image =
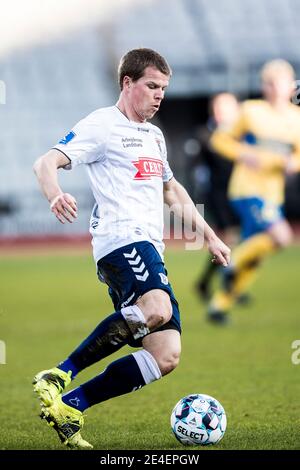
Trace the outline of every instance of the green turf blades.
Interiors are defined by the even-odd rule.
[[[292,247],[265,262],[253,291],[255,302],[248,307],[236,307],[232,313],[232,323],[227,329],[217,329],[205,321],[205,311],[192,290],[199,270],[206,257],[205,252],[171,251],[166,253],[166,265],[181,309],[183,324],[183,351],[180,365],[173,373],[135,393],[114,399],[88,410],[88,423],[85,429],[85,437],[98,449],[185,449],[173,437],[169,423],[172,408],[181,397],[191,393],[205,393],[218,397],[227,412],[228,424],[224,438],[215,448],[222,449],[299,449],[300,383],[299,378],[300,366],[292,363],[292,342],[299,338],[299,313],[300,295],[298,278],[300,247]],[[62,449],[58,439],[38,418],[39,410],[38,402],[31,393],[31,376],[49,364],[55,364],[68,355],[102,318],[113,311],[105,286],[97,283],[91,258],[87,256],[56,256],[0,260],[1,296],[0,321],[0,335],[7,345],[7,364],[0,364],[1,384],[1,419],[5,430],[0,437],[0,447],[7,449]],[[74,386],[99,373],[111,360],[126,354],[133,349],[125,348],[113,356],[91,367],[76,378]]]

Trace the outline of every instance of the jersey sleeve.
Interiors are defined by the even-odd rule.
[[[78,122],[68,134],[63,138],[53,148],[58,150],[65,154],[70,159],[70,164],[63,168],[69,170],[81,164],[89,164],[97,161],[101,161],[104,157],[105,153],[107,137],[107,125],[101,118],[96,120],[90,115]]]
[[[163,181],[164,183],[169,181],[172,179],[173,175],[173,173],[170,167],[167,157],[167,149],[165,140],[162,134],[161,135],[161,153],[163,164]]]
[[[224,128],[223,126],[219,126],[213,133],[210,142],[212,149],[222,156],[230,160],[235,161],[239,156],[245,149],[245,144],[240,141],[241,137],[248,131],[247,112],[247,101],[241,106],[241,110],[237,119],[231,128]]]
[[[300,172],[300,137],[298,137],[294,144],[294,148],[292,154],[290,155],[291,161],[292,159],[294,169],[296,172]]]

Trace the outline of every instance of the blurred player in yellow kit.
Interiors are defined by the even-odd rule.
[[[263,100],[248,100],[243,103],[239,117],[230,131],[218,128],[212,136],[211,144],[215,151],[234,162],[234,166],[229,185],[229,197],[233,207],[241,220],[242,242],[233,250],[232,263],[224,272],[223,287],[212,297],[208,311],[208,320],[217,323],[225,323],[228,319],[228,313],[238,297],[246,291],[254,279],[258,267],[263,259],[271,253],[290,244],[292,237],[291,227],[283,215],[282,208],[286,175],[300,170],[300,110],[291,101],[294,88],[294,70],[288,62],[278,59],[265,64],[261,72]]]
[[[201,146],[200,159],[201,165],[205,164],[209,172],[209,188],[206,193],[204,198],[205,208],[212,217],[212,223],[217,231],[228,246],[231,246],[237,237],[237,233],[236,226],[238,222],[228,199],[228,184],[232,170],[233,163],[219,155],[211,146],[210,142],[212,134],[217,128],[230,129],[237,119],[239,111],[239,103],[236,97],[232,93],[222,92],[213,96],[209,104],[209,118],[205,125],[200,127],[198,134],[199,141]],[[201,300],[208,301],[211,297],[212,286],[215,275],[219,270],[219,266],[211,261],[211,257],[208,258],[195,286]]]

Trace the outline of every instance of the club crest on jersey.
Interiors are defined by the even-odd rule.
[[[71,141],[76,135],[73,131],[70,131],[66,136],[59,141],[59,144],[65,144],[65,145]]]
[[[161,152],[162,154],[162,141],[160,139],[156,138],[155,140],[158,146],[160,154]]]
[[[168,279],[166,275],[162,273],[159,273],[160,279],[161,277],[161,282],[165,285],[169,284],[168,283]]]
[[[138,161],[136,161],[132,162],[135,167],[136,167],[137,171],[137,172],[134,177],[135,180],[148,180],[152,178],[150,177],[162,177],[163,171],[163,164],[161,160],[155,158],[145,157],[140,157]]]

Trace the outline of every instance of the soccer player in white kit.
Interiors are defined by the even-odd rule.
[[[62,442],[71,448],[92,448],[90,444],[81,437],[84,410],[107,399],[137,390],[169,373],[178,365],[181,347],[179,309],[163,263],[163,203],[176,208],[177,213],[184,221],[187,216],[183,208],[189,205],[193,228],[203,236],[215,262],[225,266],[229,263],[230,250],[215,234],[197,211],[185,189],[176,181],[168,164],[165,141],[161,130],[147,121],[153,117],[159,108],[171,76],[171,70],[165,59],[155,51],[141,48],[129,51],[120,61],[119,70],[120,98],[115,106],[99,109],[82,120],[52,149],[36,161],[34,168],[42,190],[49,202],[52,211],[61,223],[73,222],[77,215],[77,205],[73,196],[63,192],[58,183],[57,172],[59,168],[70,169],[81,163],[85,165],[95,200],[90,226],[93,248],[99,279],[107,283],[114,306],[115,312],[103,320],[87,338],[63,361],[56,367],[38,373],[34,379],[34,389],[41,401],[42,409],[41,415],[57,432]],[[126,344],[141,349],[113,362],[98,376],[67,393],[62,393],[77,374],[87,367],[118,350]]]

